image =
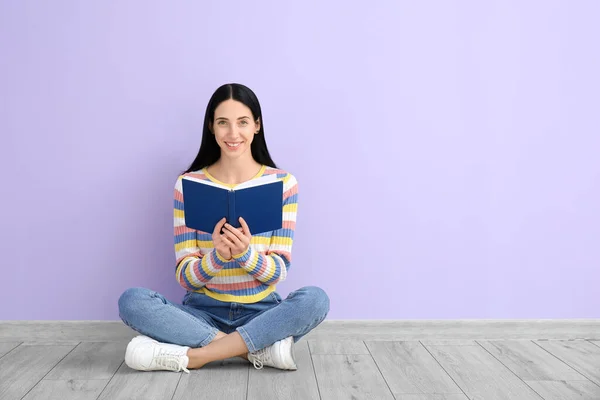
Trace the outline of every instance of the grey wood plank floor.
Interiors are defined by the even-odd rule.
[[[142,372],[131,370],[123,362],[127,340],[71,342],[49,339],[38,342],[12,340],[0,342],[0,400],[139,399],[164,399],[173,400],[196,399],[256,400],[261,399],[302,399],[447,400],[526,400],[530,399],[563,400],[600,400],[600,342],[586,339],[568,340],[471,340],[463,338],[454,340],[367,340],[345,336],[340,340],[319,337],[304,339],[295,345],[298,371],[282,371],[270,368],[257,370],[246,361],[236,358],[212,363],[199,370],[191,370],[189,374],[164,371]]]

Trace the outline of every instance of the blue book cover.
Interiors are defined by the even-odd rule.
[[[283,182],[274,175],[269,175],[243,183],[232,188],[210,181],[186,177],[182,178],[182,189],[184,204],[184,219],[187,227],[203,232],[212,233],[216,225],[225,216],[228,223],[237,228],[241,226],[238,217],[242,217],[246,222],[252,235],[273,231],[282,228],[283,222]]]

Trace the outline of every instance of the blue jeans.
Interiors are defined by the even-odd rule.
[[[183,298],[182,304],[173,303],[157,292],[146,288],[128,288],[118,299],[119,315],[125,324],[141,334],[154,338],[160,342],[176,344],[193,348],[203,347],[210,343],[219,331],[227,334],[238,331],[248,347],[249,352],[256,351],[292,335],[296,342],[322,322],[329,312],[329,298],[323,290],[314,286],[307,286],[291,292],[284,301],[276,291],[259,302],[247,304],[232,302],[222,302],[201,293],[187,292]]]

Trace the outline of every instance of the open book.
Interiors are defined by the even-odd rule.
[[[247,181],[232,188],[210,181],[187,177],[182,177],[182,188],[184,203],[184,213],[185,223],[187,227],[203,232],[212,233],[216,225],[224,216],[228,223],[235,227],[240,227],[239,217],[243,218],[247,223],[252,235],[272,231],[282,228],[283,212],[283,182],[274,174]]]

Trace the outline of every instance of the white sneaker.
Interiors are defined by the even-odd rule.
[[[264,366],[272,367],[285,370],[297,370],[293,348],[294,342],[293,337],[290,336],[285,339],[276,342],[270,346],[252,353],[248,353],[248,360],[253,363],[253,364],[256,369],[260,369]]]
[[[159,342],[147,336],[139,335],[131,340],[126,349],[125,360],[126,365],[133,369],[143,371],[164,370],[168,370],[177,372],[182,371],[189,373],[187,367],[189,360],[187,353],[189,347]]]

